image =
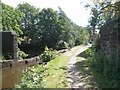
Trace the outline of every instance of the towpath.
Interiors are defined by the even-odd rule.
[[[86,71],[88,70],[83,70],[83,68],[87,68],[83,66],[86,66],[84,60],[85,62],[85,58],[81,57],[78,58],[78,55],[83,52],[89,48],[88,46],[79,46],[78,48],[77,46],[77,50],[74,54],[74,56],[73,54],[69,60],[67,68],[67,75],[68,87],[71,88],[86,88],[93,87],[97,87],[96,82],[94,80],[92,74],[88,71],[90,70]],[[79,59],[79,62],[77,62],[77,59]],[[72,48],[75,49],[76,49],[76,48]]]

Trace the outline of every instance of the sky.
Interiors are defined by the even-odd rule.
[[[15,7],[20,3],[26,2],[38,8],[53,8],[54,10],[58,10],[58,7],[61,7],[64,12],[65,12],[68,17],[69,18],[75,23],[80,26],[83,26],[84,27],[88,25],[88,20],[90,17],[90,9],[88,8],[89,9],[84,8],[84,5],[88,3],[90,0],[1,0],[2,2],[13,7]]]

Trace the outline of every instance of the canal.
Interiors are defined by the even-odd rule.
[[[23,75],[24,71],[25,72],[33,66],[37,66],[38,61],[35,59],[31,60],[29,61],[31,62],[27,61],[23,61],[22,63],[20,62],[16,64],[13,64],[13,65],[9,67],[5,67],[1,69],[0,70],[2,77],[2,88],[14,88],[16,84],[19,84]]]

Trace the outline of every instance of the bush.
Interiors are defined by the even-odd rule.
[[[60,49],[65,49],[65,48],[69,49],[70,48],[68,43],[62,40],[60,40],[57,44],[57,48]]]
[[[98,48],[97,46],[97,49],[95,45],[92,46],[94,47],[92,47],[86,51],[88,57],[86,61],[86,63],[89,63],[90,67],[94,68],[95,71],[102,74],[103,75],[106,82],[107,82],[106,85],[107,86],[110,88],[118,88],[118,78],[119,76],[118,67],[116,66],[114,58],[112,56],[108,56],[108,57],[102,55],[102,53]]]
[[[36,66],[38,67],[34,67],[30,69],[26,72],[24,74],[21,80],[21,83],[20,84],[15,86],[15,88],[42,88],[43,86],[41,83],[43,79],[41,78],[44,77],[44,71],[48,70],[47,69],[44,65],[44,64],[40,65]]]
[[[55,59],[55,58],[59,53],[55,50],[51,49],[53,48],[49,49],[48,48],[46,45],[45,50],[40,56],[41,57],[41,61],[46,62],[50,61],[51,60]]]
[[[19,57],[18,55],[18,60],[22,60],[26,58],[26,57],[29,55],[25,53],[18,48],[18,53]]]
[[[2,55],[0,55],[0,60],[4,60],[4,56]]]

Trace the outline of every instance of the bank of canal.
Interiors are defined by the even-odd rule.
[[[1,62],[2,64],[1,65],[1,69],[0,70],[1,74],[0,75],[2,76],[1,80],[2,78],[1,82],[2,80],[2,88],[14,88],[14,87],[17,83],[18,85],[21,80],[21,76],[22,77],[24,72],[26,72],[29,68],[33,66],[37,66],[38,62],[40,58],[39,56],[36,57],[30,58],[28,59],[15,61],[11,60],[7,61],[7,59],[5,62]]]

